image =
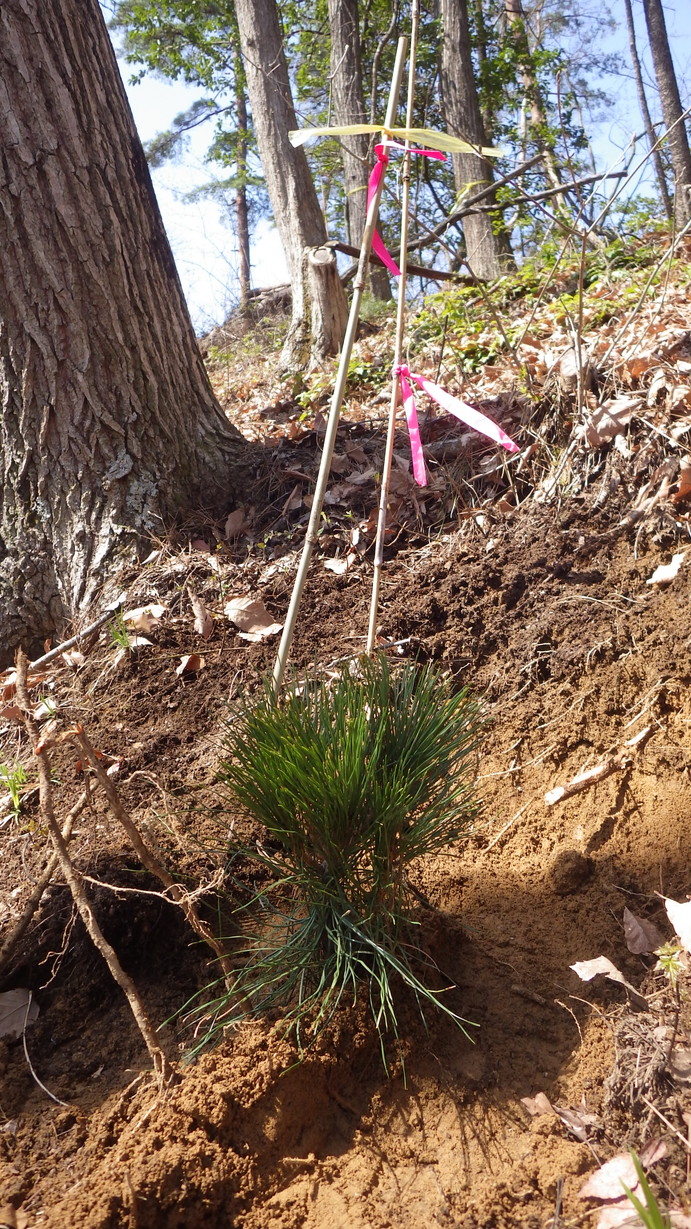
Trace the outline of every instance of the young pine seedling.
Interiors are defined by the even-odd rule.
[[[408,985],[421,1008],[434,1004],[463,1028],[464,1022],[424,978],[439,971],[417,941],[408,868],[417,858],[434,853],[463,835],[475,814],[474,783],[477,751],[484,727],[478,705],[465,690],[456,694],[435,669],[408,664],[395,670],[381,657],[367,659],[333,683],[311,678],[300,692],[276,700],[269,685],[257,702],[247,704],[227,725],[220,777],[228,792],[229,808],[261,823],[264,835],[251,846],[233,850],[263,865],[265,884],[243,908],[252,912],[255,932],[245,939],[237,978],[230,993],[225,986],[194,1011],[203,1037],[200,1046],[243,1018],[279,1008],[284,1012],[302,1050],[305,1038],[316,1036],[346,997],[366,996],[381,1041],[388,1032],[398,1036],[395,983]]]

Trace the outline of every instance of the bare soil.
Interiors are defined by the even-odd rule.
[[[629,515],[642,472],[613,447],[597,453],[597,467],[568,497],[457,512],[438,533],[400,531],[385,570],[380,638],[392,654],[435,661],[484,699],[491,722],[478,767],[481,812],[467,840],[414,868],[422,939],[450,982],[449,1003],[470,1022],[471,1041],[439,1014],[422,1023],[415,1003],[400,999],[401,1048],[390,1047],[388,1075],[363,1002],[347,1008],[302,1060],[276,1018],[250,1023],[181,1071],[181,1082],[160,1090],[126,1004],[75,917],[66,888],[55,881],[0,986],[31,988],[41,1013],[22,1039],[0,1044],[0,1205],[5,1223],[76,1229],[238,1227],[242,1229],[415,1229],[421,1224],[480,1229],[528,1229],[595,1224],[596,1209],[578,1196],[586,1175],[612,1155],[661,1134],[668,1148],[653,1177],[663,1202],[683,1206],[690,1200],[687,1137],[691,1089],[668,1065],[671,1043],[684,1047],[691,1025],[688,999],[678,1004],[651,957],[630,954],[621,922],[625,906],[672,936],[659,894],[683,900],[690,891],[691,647],[688,565],[666,587],[646,583],[687,533],[684,506],[664,501],[646,520]],[[227,833],[235,820],[215,782],[227,701],[257,685],[273,661],[276,640],[250,644],[219,618],[207,642],[193,630],[189,594],[201,593],[210,610],[238,592],[261,596],[273,616],[284,616],[295,566],[266,571],[266,555],[227,551],[215,569],[199,547],[161,555],[129,580],[130,605],[161,600],[169,612],[150,635],[153,644],[114,666],[115,647],[102,642],[75,675],[63,668],[53,692],[66,724],[78,717],[103,755],[119,760],[116,782],[127,807],[183,883],[210,885],[224,863]],[[190,1046],[189,1028],[176,1012],[217,973],[207,953],[140,867],[94,789],[93,804],[77,821],[71,856],[86,875],[95,913],[140,990],[171,1058]],[[364,551],[344,575],[334,575],[315,562],[292,655],[296,669],[352,656],[362,650],[370,591],[370,556]],[[47,856],[37,803],[30,799],[1,829],[0,922],[9,928]],[[65,815],[83,785],[72,744],[60,744],[53,757],[58,814]],[[605,955],[648,1002],[645,1008],[612,980],[581,981],[569,965]],[[612,770],[589,788],[548,806],[544,794],[607,759]],[[232,937],[232,892],[217,897],[212,887],[203,898],[209,919]],[[522,1100],[540,1093],[575,1116],[576,1132],[556,1114],[532,1114]],[[28,758],[17,726],[6,727],[0,759]],[[201,652],[205,666],[193,675],[175,674],[182,653]]]

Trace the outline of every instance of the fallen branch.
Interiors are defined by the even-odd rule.
[[[52,661],[63,653],[100,629],[108,620],[112,618],[123,603],[119,600],[114,603],[96,620],[78,633],[29,664],[29,669],[33,670]]]
[[[92,941],[105,960],[114,979],[123,991],[129,1003],[135,1020],[150,1056],[155,1070],[161,1082],[167,1082],[174,1076],[174,1070],[159,1043],[133,980],[125,972],[114,949],[103,936],[85,892],[81,877],[70,859],[67,844],[55,817],[52,793],[50,762],[46,749],[42,746],[38,725],[31,712],[27,688],[28,658],[20,649],[16,661],[17,677],[16,681],[17,699],[23,715],[23,721],[37,760],[41,813],[54,845],[57,861],[69,887],[78,912]]]
[[[0,972],[1,974],[12,953],[27,930],[50,883],[59,860],[54,850],[28,899],[20,917],[0,947]],[[88,791],[85,790],[69,813],[62,829],[62,838],[67,846],[71,836],[74,821],[82,810],[88,798]]]
[[[182,885],[178,884],[145,843],[138,828],[124,808],[115,785],[105,770],[82,726],[78,724],[71,732],[81,748],[106,796],[114,817],[124,829],[143,866],[163,884],[169,897],[181,908],[188,923],[195,932],[215,953],[228,984],[234,980],[234,971],[228,956],[208,925],[199,915],[190,894]]]
[[[615,756],[611,756],[592,768],[584,770],[569,782],[562,786],[557,786],[545,794],[544,800],[547,805],[551,806],[575,794],[585,790],[618,770],[624,770],[634,763],[629,751],[641,747],[652,731],[652,727],[647,726],[633,738],[627,741],[622,745],[629,750],[623,750]]]

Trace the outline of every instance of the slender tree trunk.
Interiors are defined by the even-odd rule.
[[[293,308],[291,325],[283,353],[284,363],[295,366],[318,361],[339,349],[347,321],[347,303],[339,280],[335,256],[332,250],[324,247],[327,239],[326,228],[304,151],[289,144],[289,131],[298,127],[292,97],[277,8],[275,0],[236,0],[236,11],[254,128],[273,213],[291,271]],[[322,251],[316,260],[312,254],[316,248]]]
[[[548,179],[553,187],[563,186],[563,180],[555,153],[553,140],[549,134],[549,126],[541,89],[533,68],[522,0],[505,0],[508,38],[518,45],[521,52],[522,80],[530,114],[530,126],[537,149],[541,152]],[[559,210],[562,197],[556,197],[555,207]]]
[[[134,555],[148,536],[161,533],[176,516],[203,506],[227,509],[247,457],[240,435],[227,424],[208,383],[98,0],[3,0],[0,9],[0,481],[0,658],[5,659],[20,640],[28,645],[89,604],[101,590],[114,563]]]
[[[684,109],[682,105],[668,38],[661,0],[643,0],[643,5],[651,53],[665,124],[669,132],[668,143],[675,179],[675,195],[674,210],[676,222],[680,228],[691,220],[691,153],[685,121],[680,119]]]
[[[237,149],[237,163],[238,183],[235,206],[239,259],[238,275],[240,300],[240,309],[244,311],[248,304],[251,284],[250,243],[249,213],[246,184],[248,164],[248,120],[243,68],[239,54],[236,58],[234,77],[235,83],[235,97],[239,137]]]
[[[331,38],[331,83],[334,124],[341,125],[367,122],[364,100],[357,0],[329,0],[329,23]],[[341,138],[344,174],[346,231],[348,243],[356,247],[360,246],[365,224],[367,209],[367,187],[370,169],[368,160],[369,140],[366,135]],[[387,273],[384,269],[373,266],[370,270],[370,287],[374,298],[384,301],[391,300],[391,289]]]
[[[487,144],[473,68],[467,5],[467,0],[442,0],[441,7],[443,35],[441,62],[441,76],[443,107],[448,132],[481,147]],[[506,234],[499,229],[488,213],[469,214],[463,221],[467,259],[471,271],[483,279],[495,279],[514,263]],[[472,184],[471,191],[476,191],[493,181],[493,171],[488,159],[473,153],[453,154],[454,176],[457,190],[462,191]]]
[[[651,151],[661,198],[667,219],[672,219],[673,211],[660,150],[656,145],[657,139],[649,110],[637,47],[634,21],[631,0],[624,0],[627,27],[632,66],[635,80],[641,113]]]

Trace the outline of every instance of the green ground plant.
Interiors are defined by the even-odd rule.
[[[0,787],[7,789],[11,800],[11,814],[17,817],[20,813],[22,788],[26,783],[27,779],[25,769],[21,763],[17,762],[12,765],[0,763]]]
[[[478,703],[464,690],[456,693],[434,669],[407,664],[396,670],[380,655],[330,683],[313,677],[299,692],[276,701],[269,687],[257,703],[248,704],[228,723],[220,777],[228,792],[229,808],[263,824],[263,839],[233,851],[262,865],[266,884],[244,906],[254,931],[243,945],[240,970],[231,991],[217,983],[218,995],[194,1010],[203,1044],[241,1019],[281,1008],[301,1050],[318,1034],[344,1000],[366,994],[382,1045],[387,1034],[398,1035],[395,989],[403,983],[414,993],[421,1011],[433,1004],[463,1028],[466,1023],[445,1001],[440,972],[422,948],[414,912],[415,899],[407,874],[411,862],[437,851],[465,833],[475,812],[474,779],[483,723]]]
[[[635,1209],[641,1224],[647,1229],[670,1229],[671,1222],[669,1216],[662,1211],[651,1189],[639,1158],[634,1151],[630,1150],[640,1186],[640,1191],[645,1203],[622,1181],[622,1185],[627,1197]]]

